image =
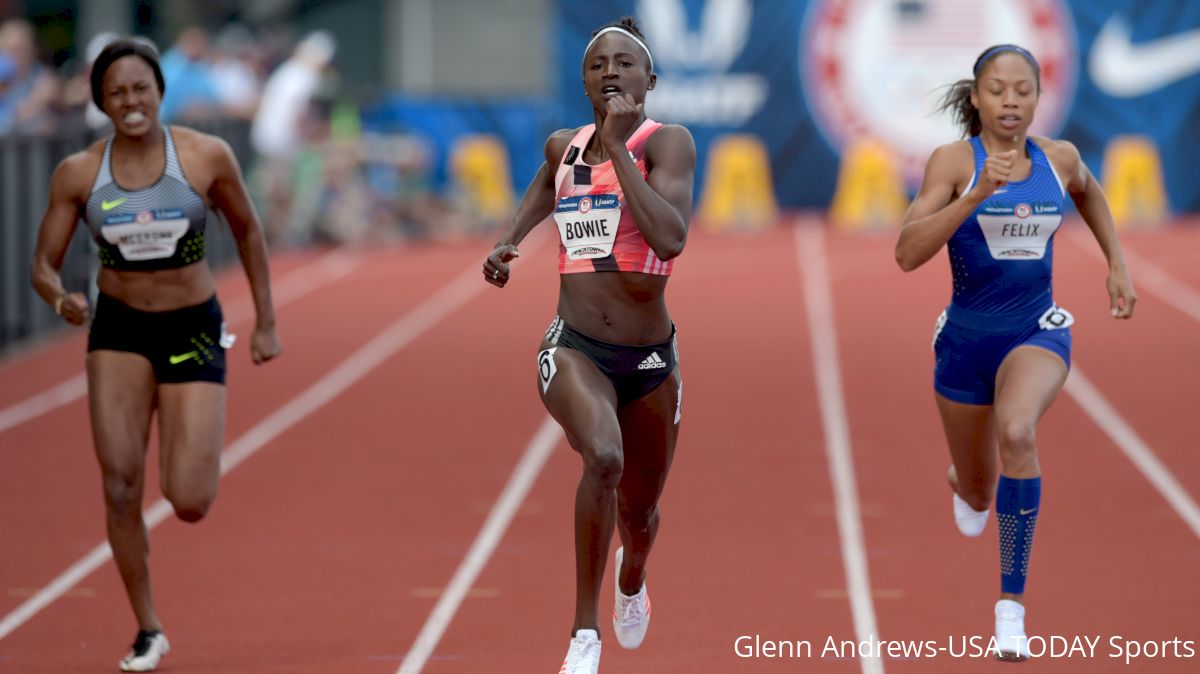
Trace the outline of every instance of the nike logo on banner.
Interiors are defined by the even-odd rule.
[[[1026,516],[1036,511],[1039,508],[1035,507],[1030,509],[1020,509],[1018,513],[1022,516]]]
[[[127,201],[127,198],[121,198],[110,201],[102,201],[101,205],[102,211],[108,211],[119,206]]]
[[[1089,74],[1100,90],[1114,97],[1132,98],[1157,90],[1200,71],[1200,28],[1134,45],[1131,40],[1131,32],[1124,20],[1114,16],[1105,23],[1092,45],[1089,57]]]
[[[172,366],[194,358],[199,360],[199,354],[196,350],[180,355],[173,355],[169,357],[169,361]]]

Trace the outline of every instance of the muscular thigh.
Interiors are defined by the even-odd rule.
[[[617,400],[613,385],[584,354],[566,347],[552,345],[544,341],[538,351],[538,391],[545,407],[562,427],[572,447],[579,449],[598,443],[620,446],[620,428],[616,413]]]
[[[212,481],[219,473],[219,458],[223,440],[226,392],[224,385],[203,381],[185,383],[163,384],[159,386],[159,417],[162,479],[164,485],[180,485],[191,480]]]
[[[86,361],[89,398],[89,410],[96,453],[104,474],[140,475],[155,403],[155,380],[150,362],[141,355],[121,351],[98,350],[88,353]]]
[[[621,428],[624,450],[624,470],[621,486],[622,493],[628,496],[636,494],[655,501],[661,492],[675,451],[681,419],[682,379],[678,366],[662,384],[642,398],[619,408],[617,414]]]
[[[1068,372],[1068,367],[1062,355],[1056,351],[1037,345],[1026,344],[1015,349],[1007,355],[997,374],[996,383],[997,396],[995,406],[998,422],[1002,424],[1014,421],[1036,423],[1053,402],[1065,383]]]

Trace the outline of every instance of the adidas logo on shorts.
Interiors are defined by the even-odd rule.
[[[649,356],[642,361],[638,366],[638,370],[652,370],[661,369],[667,367],[667,363],[661,359],[656,352],[652,352]]]

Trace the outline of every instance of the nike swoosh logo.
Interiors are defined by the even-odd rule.
[[[194,350],[194,351],[179,355],[173,355],[169,357],[170,364],[175,365],[194,358],[199,360],[199,352]]]
[[[1034,512],[1039,508],[1035,507],[1027,510],[1025,509],[1019,509],[1019,513],[1021,516],[1025,516]]]
[[[115,200],[109,201],[102,201],[101,205],[102,211],[108,211],[119,206],[127,201],[127,198],[120,198]]]
[[[1135,45],[1131,42],[1131,31],[1123,19],[1113,16],[1106,22],[1093,43],[1089,56],[1089,74],[1100,90],[1114,97],[1131,98],[1149,93],[1200,71],[1200,28]]]

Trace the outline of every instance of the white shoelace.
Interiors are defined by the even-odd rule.
[[[644,585],[637,595],[630,597],[621,594],[618,609],[618,614],[620,622],[623,626],[635,625],[645,621],[646,617],[646,598],[645,587]]]

